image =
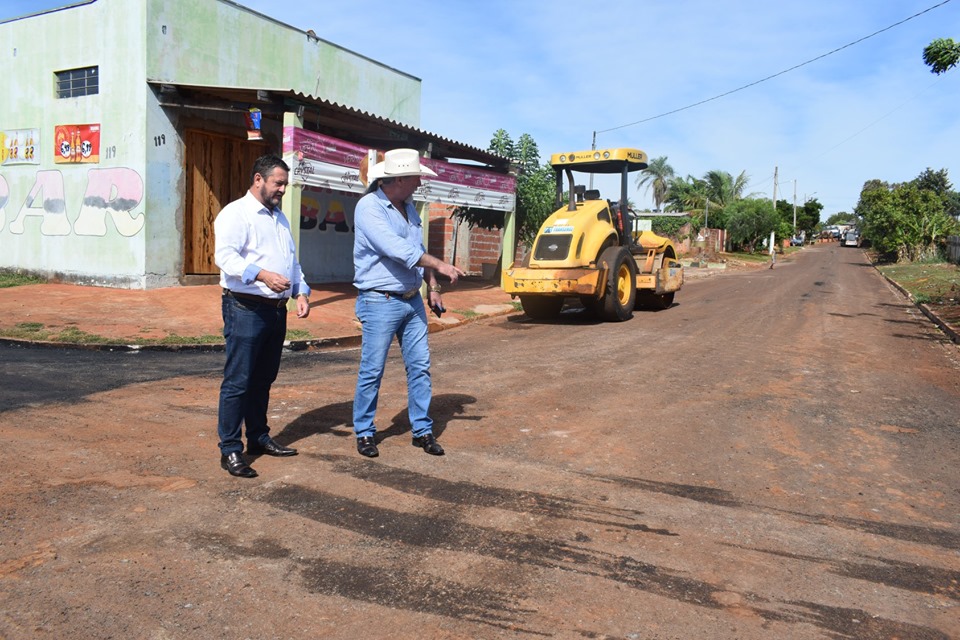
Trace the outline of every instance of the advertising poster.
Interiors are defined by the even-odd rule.
[[[70,125],[56,125],[55,130],[55,137],[54,162],[58,164],[77,163],[99,163],[100,141],[100,124],[74,124]]]
[[[30,164],[39,165],[40,129],[17,129],[0,131],[0,165],[4,166]]]

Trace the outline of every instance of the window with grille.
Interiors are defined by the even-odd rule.
[[[56,84],[57,98],[67,98],[98,94],[99,90],[98,73],[98,66],[56,72]]]

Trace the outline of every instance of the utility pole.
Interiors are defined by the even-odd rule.
[[[774,212],[776,215],[777,194],[778,172],[778,167],[775,166],[773,185],[773,204]],[[774,232],[771,232],[769,249],[771,253],[771,260],[773,260],[774,252],[773,254],[774,249],[773,245],[774,241]],[[773,262],[771,261],[770,269],[773,267]]]
[[[794,183],[793,206],[793,226],[794,236],[796,236],[797,225],[796,222],[796,179],[794,179]]]
[[[592,142],[591,150],[596,150],[596,131],[593,131]],[[593,186],[594,174],[590,172],[589,185],[589,189],[592,190]]]
[[[776,211],[777,193],[778,171],[778,167],[775,166],[773,185],[773,201],[774,211]]]

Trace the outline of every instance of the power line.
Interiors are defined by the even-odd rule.
[[[721,94],[692,104],[657,115],[623,125],[597,131],[593,133],[603,133],[625,128],[657,119],[693,108],[760,84],[767,81],[795,70],[836,53],[896,27],[933,10],[951,2],[953,0],[943,0],[943,1],[911,16],[852,42],[787,69]]]

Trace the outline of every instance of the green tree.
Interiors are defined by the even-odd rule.
[[[950,38],[944,39],[942,38],[933,40],[923,51],[923,59],[926,65],[930,67],[932,73],[939,75],[957,65],[960,60],[960,43],[956,43]]]
[[[960,215],[960,193],[954,190],[950,180],[946,169],[941,169],[937,171],[927,168],[913,182],[918,188],[932,191],[944,200],[945,208],[945,212],[950,216],[956,218]]]
[[[805,232],[808,237],[812,235],[820,224],[820,215],[824,206],[815,198],[809,198],[802,206],[797,208],[797,229]]]
[[[667,197],[664,203],[664,209],[669,211],[684,212],[695,212],[702,211],[706,199],[705,190],[705,185],[703,181],[689,175],[683,178],[677,177],[671,178],[668,182]]]
[[[703,179],[706,184],[706,194],[710,201],[711,209],[715,206],[721,209],[732,203],[744,198],[744,192],[749,179],[746,173],[742,172],[735,178],[728,172],[717,170],[711,170],[706,173]]]
[[[507,131],[501,128],[495,132],[487,150],[503,157],[513,159],[516,155],[513,142]]]
[[[845,212],[839,212],[828,217],[825,224],[832,225],[840,225],[857,224],[858,220],[858,216],[855,214],[843,211]]]
[[[781,225],[781,220],[770,199],[746,198],[730,203],[725,209],[727,220],[727,228],[731,242],[736,246],[740,246],[753,253],[758,242],[768,237],[770,233],[778,231]]]
[[[945,237],[958,232],[958,222],[946,213],[945,199],[933,190],[920,188],[915,181],[891,186],[874,179],[864,185],[855,212],[863,221],[863,235],[887,259],[899,261],[913,261],[936,258],[941,250]]]
[[[555,191],[554,174],[552,168],[547,164],[541,164],[537,144],[530,134],[522,134],[516,143],[504,129],[498,129],[493,135],[487,150],[510,159],[517,169],[516,210],[518,225],[518,239],[529,246],[543,222],[552,212]],[[467,222],[470,227],[479,227],[485,229],[501,229],[504,223],[504,212],[472,207],[456,207],[452,215]]]
[[[661,209],[662,204],[666,201],[669,190],[670,180],[674,178],[674,169],[668,164],[666,155],[649,160],[648,167],[640,172],[636,179],[636,185],[637,189],[645,188],[645,191],[652,191],[656,211]]]
[[[666,204],[666,210],[690,212],[694,227],[708,225],[712,228],[727,228],[727,218],[725,210],[728,205],[743,198],[745,189],[749,178],[744,171],[736,177],[727,172],[719,170],[710,170],[699,179],[689,175],[685,178],[674,178],[670,180]]]

